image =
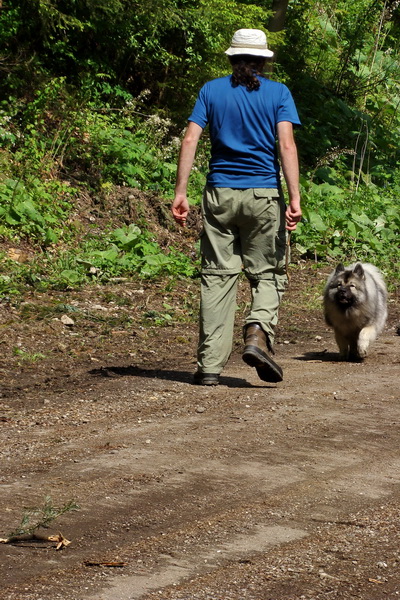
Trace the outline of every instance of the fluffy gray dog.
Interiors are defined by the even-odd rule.
[[[345,268],[342,264],[338,265],[334,272],[329,277],[325,288],[323,301],[325,321],[334,329],[335,338],[339,348],[341,359],[351,361],[361,361],[367,356],[369,346],[383,330],[387,316],[387,289],[381,273],[374,265],[359,262]]]

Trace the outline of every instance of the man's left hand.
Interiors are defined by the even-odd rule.
[[[293,231],[297,228],[297,223],[301,220],[302,212],[299,204],[293,207],[289,204],[286,210],[285,218],[286,222],[286,229],[289,231]]]

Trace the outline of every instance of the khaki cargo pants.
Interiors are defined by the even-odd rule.
[[[252,300],[250,310],[245,319],[245,325],[256,322],[260,324],[273,345],[275,327],[278,319],[278,310],[287,282],[285,263],[286,240],[285,219],[285,204],[282,193],[276,189],[259,188],[249,189],[213,188],[205,187],[202,204],[203,228],[201,235],[200,246],[202,260],[201,281],[200,329],[198,351],[198,371],[205,373],[220,373],[228,360],[232,347],[238,277],[243,270],[250,283]]]

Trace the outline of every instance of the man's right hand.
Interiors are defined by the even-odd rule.
[[[189,124],[182,142],[179,158],[175,190],[175,198],[171,208],[172,213],[175,220],[178,224],[184,227],[186,223],[187,216],[189,212],[189,204],[187,198],[187,186],[197,147],[198,141],[203,130],[199,125],[191,121]]]
[[[189,212],[189,206],[188,201],[186,196],[184,195],[177,194],[171,207],[172,214],[176,222],[180,225],[184,227],[186,226],[186,222],[187,216]]]

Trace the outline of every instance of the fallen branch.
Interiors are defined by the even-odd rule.
[[[126,566],[129,563],[123,562],[117,562],[99,561],[95,561],[88,560],[84,561],[84,566],[97,566],[118,568]]]
[[[67,546],[71,544],[71,541],[66,539],[61,532],[55,535],[47,536],[34,533],[29,534],[13,535],[8,538],[0,538],[0,543],[11,544],[16,544],[22,542],[28,541],[45,542],[57,542],[56,550],[60,550]]]

